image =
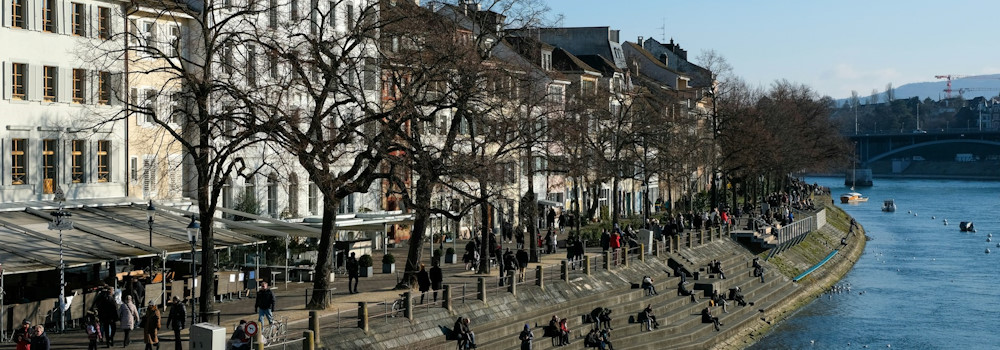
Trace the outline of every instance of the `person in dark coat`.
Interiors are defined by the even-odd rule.
[[[421,293],[420,304],[424,304],[424,298],[426,293],[430,288],[431,283],[429,275],[426,269],[424,264],[421,264],[419,270],[416,275],[417,279],[418,289]]]
[[[22,327],[15,330],[13,334],[13,340],[16,344],[16,350],[28,350],[30,346],[31,338],[34,330],[31,326],[31,322],[27,319],[22,320]]]
[[[532,350],[532,341],[534,337],[533,333],[530,328],[529,324],[525,324],[522,331],[519,335],[519,339],[521,342],[520,350]]]
[[[30,349],[37,350],[50,350],[50,342],[48,337],[44,330],[44,326],[40,325],[33,326],[33,333],[31,337],[30,344]]]
[[[266,318],[269,325],[273,324],[273,313],[276,303],[276,299],[274,293],[269,287],[268,282],[261,282],[261,287],[257,294],[255,302],[255,307],[258,314],[258,321],[261,326],[263,325],[263,319]]]
[[[167,324],[169,328],[173,330],[175,342],[175,350],[182,350],[182,343],[180,334],[181,330],[185,328],[186,312],[185,306],[182,302],[179,297],[175,296],[172,299],[171,309],[168,315]]]
[[[610,249],[610,245],[611,237],[607,230],[602,229],[602,233],[600,237],[600,243],[603,251],[606,252]]]
[[[433,292],[434,301],[436,302],[438,298],[438,291],[442,289],[443,279],[443,274],[442,270],[437,262],[433,263],[429,273],[429,277],[431,282],[431,288]]]
[[[156,305],[150,300],[143,316],[144,320],[142,323],[144,327],[143,335],[144,333],[145,350],[159,349],[158,331],[161,326],[161,314]]]
[[[358,293],[357,288],[359,277],[359,264],[355,256],[355,252],[351,252],[349,257],[346,263],[346,267],[348,275],[348,285],[349,293]]]
[[[119,316],[117,303],[115,301],[110,288],[107,288],[99,295],[95,301],[95,305],[97,309],[99,322],[102,326],[102,332],[107,347],[111,347],[114,342],[114,337],[116,333],[116,322]]]
[[[516,258],[518,263],[518,280],[522,283],[524,280],[525,270],[528,264],[529,260],[529,256],[527,252],[524,248],[520,248],[516,254]]]

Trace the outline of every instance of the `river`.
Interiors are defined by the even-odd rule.
[[[928,349],[1000,349],[1000,289],[1000,182],[896,179],[876,179],[874,187],[857,190],[871,199],[867,202],[856,205],[837,204],[864,226],[871,239],[858,262],[838,285],[851,288],[849,292],[824,294],[775,327],[759,342],[748,349],[853,349],[857,348]],[[834,196],[849,191],[842,178],[806,178],[808,182],[830,187]],[[894,198],[898,210],[894,213],[881,212],[882,200]],[[974,221],[977,233],[959,232],[959,221]]]

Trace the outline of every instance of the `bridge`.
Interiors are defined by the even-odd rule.
[[[854,143],[859,167],[868,167],[875,163],[898,160],[965,161],[992,160],[1000,160],[1000,130],[956,129],[948,129],[936,131],[917,131],[906,133],[879,133],[848,135],[849,139]]]

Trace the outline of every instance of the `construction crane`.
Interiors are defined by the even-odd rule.
[[[947,79],[947,87],[944,91],[946,92],[946,97],[950,99],[952,91],[952,80],[955,80],[968,77],[968,75],[936,75],[935,78],[938,79]]]

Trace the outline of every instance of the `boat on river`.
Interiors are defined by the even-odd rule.
[[[893,199],[887,199],[883,201],[882,211],[885,212],[895,212],[896,210],[896,206]]]
[[[857,192],[851,192],[840,195],[840,199],[842,204],[856,203],[863,202],[867,202],[868,198]]]

